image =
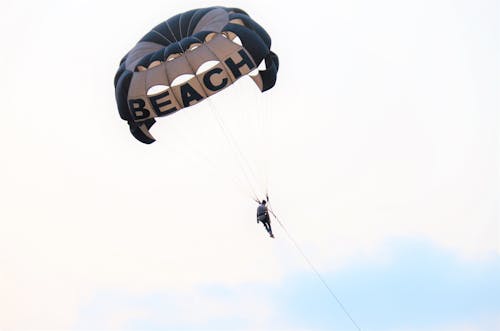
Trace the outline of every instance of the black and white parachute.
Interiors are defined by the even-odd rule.
[[[271,51],[271,39],[267,32],[246,13],[239,8],[212,7],[192,10],[172,17],[156,26],[141,39],[122,59],[114,80],[116,100],[121,118],[129,123],[131,134],[140,141],[148,144],[155,141],[149,130],[157,117],[169,115],[183,108],[191,106],[229,86],[242,76],[250,75],[262,92],[271,89],[275,84],[279,63],[277,55]],[[257,70],[262,61],[265,65],[265,70]]]

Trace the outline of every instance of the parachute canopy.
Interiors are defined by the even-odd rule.
[[[121,118],[129,123],[131,134],[140,141],[148,144],[155,141],[149,130],[155,122],[155,118],[169,115],[183,108],[191,106],[226,88],[242,76],[249,74],[262,92],[271,89],[275,84],[279,63],[277,55],[270,50],[271,38],[263,28],[241,9],[220,7],[212,7],[192,10],[175,16],[159,24],[144,36],[122,59],[114,80],[116,101]],[[266,69],[257,70],[263,61]]]

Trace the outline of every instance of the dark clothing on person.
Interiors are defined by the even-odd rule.
[[[272,232],[268,210],[264,203],[262,203],[258,206],[257,211],[257,223],[262,222],[266,230],[272,238],[273,237],[274,237]]]
[[[270,223],[270,221],[264,221],[266,222],[262,222],[267,232],[268,232],[271,237],[274,237],[274,235],[273,235]]]
[[[264,215],[267,215],[268,213],[267,207],[266,207],[264,203],[263,205],[262,203],[260,204],[259,205],[257,209],[257,217]]]

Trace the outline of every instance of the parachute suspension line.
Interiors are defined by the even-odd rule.
[[[240,164],[241,169],[246,179],[253,194],[253,200],[258,201],[257,193],[245,169],[245,164],[250,174],[254,179],[256,183],[258,182],[257,177],[253,171],[250,164],[241,151],[234,137],[229,130],[225,128],[224,123],[221,117],[220,117],[210,99],[207,100],[209,104],[213,114],[214,114],[219,125],[224,135],[229,143],[237,152],[239,156],[238,161]],[[170,26],[168,21],[164,21],[165,24],[174,38],[181,48],[184,53],[185,51],[182,46],[177,39]],[[267,178],[266,180],[265,188],[266,192],[267,197]],[[190,63],[189,64],[194,73],[194,71]],[[166,39],[168,40],[165,36],[161,35]],[[196,36],[196,39],[200,40]],[[244,164],[242,164],[242,160]]]
[[[272,146],[271,144],[269,124],[270,120],[270,109],[268,101],[268,96],[264,93],[263,98],[264,105],[263,124],[262,122],[263,130],[263,139],[265,140],[263,146],[267,143],[270,145],[265,148],[264,157],[263,167],[264,175],[264,185],[265,189],[266,197],[268,196],[269,183],[270,155],[272,154],[270,150]]]
[[[256,192],[255,188],[245,168],[244,162],[252,175],[251,169],[248,164],[248,160],[244,157],[236,142],[234,138],[230,133],[228,129],[225,128],[224,123],[222,119],[217,112],[215,107],[210,99],[207,99],[212,113],[216,119],[217,122],[226,139],[230,146],[231,146],[235,149],[237,153],[235,155],[240,167],[242,172],[248,183],[253,195],[253,200],[258,200],[258,196]]]
[[[205,154],[200,151],[200,149],[196,148],[193,144],[189,144],[191,148],[192,151],[196,151],[193,154],[199,155],[209,164],[214,168],[212,169],[218,170],[217,164],[212,160]],[[233,174],[231,178],[236,187],[244,187],[244,186],[240,178],[239,178]],[[164,21],[165,24],[174,38],[181,48],[184,53],[185,51],[175,36],[168,22],[169,21]],[[193,72],[195,72],[195,71],[190,62],[188,60],[188,64]],[[256,195],[254,190],[250,183],[249,183],[254,196]],[[188,139],[184,139],[185,142],[188,142]],[[195,38],[197,39],[201,42],[202,42],[199,38]]]
[[[339,298],[335,295],[333,291],[330,287],[317,269],[304,252],[288,231],[284,225],[277,216],[272,209],[270,205],[268,209],[273,216],[282,228],[289,239],[294,245],[299,252],[310,267],[312,271],[316,274],[317,277],[321,282],[346,315],[357,329],[359,331],[361,331],[361,329],[352,317],[346,308],[342,303]]]
[[[195,158],[197,157],[199,162],[210,165],[214,171],[217,174],[224,178],[230,178],[234,185],[234,187],[238,188],[240,193],[247,196],[248,192],[244,189],[245,185],[241,179],[233,174],[232,173],[230,177],[224,176],[220,173],[219,165],[205,153],[193,142],[184,134],[185,130],[179,130],[174,126],[171,127],[175,131],[175,135],[179,137],[183,142],[191,151],[191,156]],[[178,123],[182,121],[178,121]]]
[[[223,119],[218,112],[215,106],[213,105],[212,100],[208,99],[211,109],[221,127],[232,146],[234,147],[238,154],[241,159],[248,170],[250,175],[256,183],[257,181],[257,177],[251,166],[251,164],[245,156],[241,150],[239,146],[237,141],[231,131],[226,126]]]
[[[258,93],[259,97],[255,98],[256,102],[253,106],[241,107],[245,110],[241,115],[245,115],[244,122],[248,124],[251,129],[252,136],[255,136],[252,145],[251,156],[253,156],[249,159],[255,162],[251,165],[254,167],[248,167],[253,171],[253,174],[259,189],[259,194],[264,194],[267,190],[265,161],[268,155],[268,150],[266,147],[266,139],[264,127],[265,115],[265,110],[263,100],[264,95],[258,90],[254,90],[254,93]]]
[[[224,123],[221,117],[220,117],[210,99],[208,99],[208,102],[212,111],[215,116],[218,123],[226,138],[234,148],[235,148],[241,159],[238,159],[240,166],[253,194],[253,198],[258,200],[256,191],[250,179],[245,170],[245,166],[241,162],[242,160],[246,165],[251,175],[257,183],[257,177],[252,170],[252,168],[247,160],[241,151],[234,137],[229,130],[225,128]],[[174,38],[181,48],[183,52],[185,51],[175,36],[168,22],[169,21],[164,21],[164,22]],[[194,71],[190,63],[189,64],[194,73]],[[196,39],[200,40],[196,36]]]
[[[264,96],[260,90],[254,90],[261,95],[257,98],[258,102],[256,108],[250,109],[249,118],[254,121],[248,120],[254,124],[255,130],[257,146],[257,150],[255,150],[255,158],[256,162],[255,166],[257,171],[258,176],[259,184],[262,189],[262,193],[266,193],[267,189],[265,161],[267,157],[268,150],[266,144],[266,138],[263,124],[265,112],[263,101]]]

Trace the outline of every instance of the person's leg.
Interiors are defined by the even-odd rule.
[[[272,231],[271,227],[270,222],[266,222],[263,224],[265,224],[267,232],[268,232],[271,237],[274,237],[272,233]]]

